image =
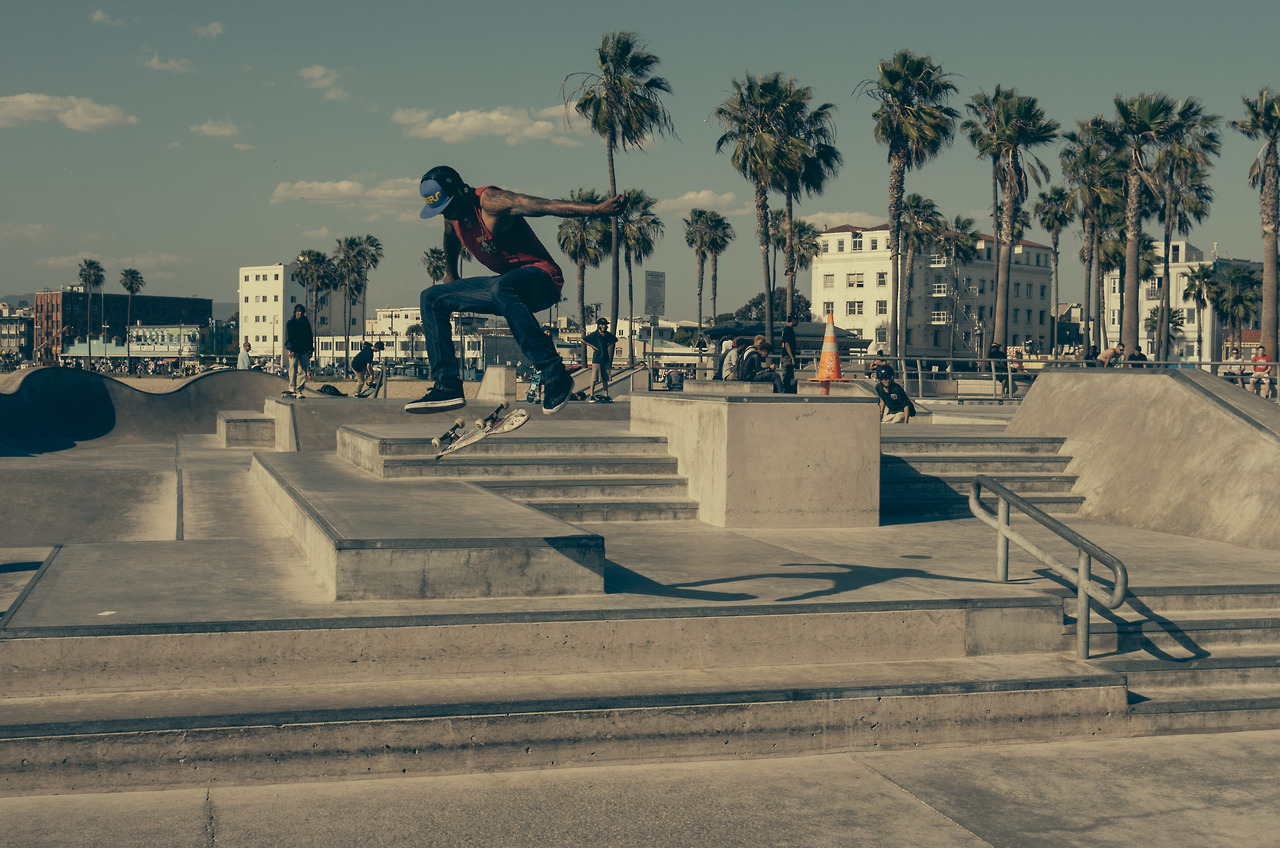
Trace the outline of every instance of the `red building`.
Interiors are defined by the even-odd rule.
[[[212,300],[201,298],[135,295],[130,307],[128,294],[93,294],[91,313],[84,290],[77,288],[68,288],[58,292],[46,291],[36,293],[34,315],[34,359],[43,364],[56,363],[64,345],[88,334],[97,337],[105,332],[108,338],[124,337],[127,323],[154,326],[190,324],[207,326],[212,318]]]

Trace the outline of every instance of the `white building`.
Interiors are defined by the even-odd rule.
[[[1197,330],[1197,309],[1195,303],[1182,297],[1191,272],[1201,264],[1211,265],[1220,275],[1233,265],[1239,265],[1252,269],[1261,278],[1261,263],[1218,257],[1216,244],[1209,255],[1187,241],[1170,241],[1170,276],[1173,282],[1170,292],[1170,309],[1181,311],[1183,319],[1182,328],[1171,331],[1170,359],[1174,361],[1199,361],[1202,353],[1206,361],[1222,359],[1222,347],[1232,328],[1219,321],[1212,307],[1206,308],[1200,317],[1203,351],[1196,350]],[[1159,305],[1159,282],[1163,272],[1164,247],[1162,238],[1154,247],[1157,259],[1153,278],[1140,282],[1138,308],[1140,345],[1149,356],[1155,347],[1155,332],[1146,328],[1146,320]],[[1122,302],[1119,271],[1111,271],[1104,278],[1106,339],[1109,345],[1119,341]]]
[[[255,356],[273,358],[278,362],[283,360],[283,343],[284,325],[293,315],[295,304],[305,305],[315,337],[329,336],[330,354],[345,352],[344,315],[341,293],[322,292],[318,297],[314,315],[304,286],[295,276],[296,262],[257,266],[241,266],[238,273],[239,343],[250,341]],[[363,295],[347,312],[351,335],[359,336],[363,301]],[[353,339],[354,350],[358,350],[358,343]],[[334,343],[344,346],[334,350]],[[317,343],[317,355],[322,351]]]
[[[977,235],[978,258],[956,271],[943,256],[925,253],[914,258],[914,281],[906,299],[905,337],[907,355],[946,358],[954,346],[955,356],[984,354],[994,326],[997,245],[991,235]],[[870,342],[872,349],[888,349],[890,322],[895,308],[890,295],[891,266],[887,224],[869,228],[844,225],[827,230],[819,236],[820,252],[812,264],[811,295],[815,321],[825,320],[825,314],[833,314],[835,324]],[[1047,246],[1023,240],[1015,243],[1008,302],[1007,343],[1012,347],[1033,346],[1047,351],[1051,335],[1052,293],[1052,250]]]

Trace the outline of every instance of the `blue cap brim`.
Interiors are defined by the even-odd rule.
[[[452,198],[439,183],[434,180],[423,180],[420,184],[420,193],[424,200],[425,205],[420,212],[420,218],[429,219],[443,212],[450,202]]]

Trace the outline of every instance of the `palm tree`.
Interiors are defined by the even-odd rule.
[[[955,334],[961,293],[960,276],[963,267],[973,261],[977,255],[977,234],[974,229],[975,223],[973,219],[962,215],[957,215],[950,222],[945,221],[935,236],[935,247],[945,259],[952,272],[952,280],[950,296],[950,310],[949,357],[955,357]]]
[[[1041,228],[1050,234],[1051,242],[1053,271],[1051,325],[1051,353],[1056,356],[1056,347],[1058,343],[1057,320],[1057,310],[1059,299],[1059,249],[1061,232],[1075,219],[1076,211],[1074,198],[1065,188],[1058,186],[1051,186],[1047,192],[1041,192],[1033,210]]]
[[[360,288],[362,313],[361,318],[361,335],[364,335],[367,318],[367,290],[369,282],[369,272],[376,269],[384,257],[384,251],[380,240],[372,234],[366,234],[361,240],[360,256],[361,260]]]
[[[446,273],[446,257],[443,249],[438,247],[425,250],[418,261],[424,266],[433,286],[439,283]]]
[[[653,252],[664,231],[664,224],[653,212],[655,200],[642,190],[635,189],[625,193],[625,203],[617,219],[619,237],[622,243],[623,253],[627,274],[628,312],[628,357],[629,365],[634,366],[634,340],[635,332],[632,264],[640,266]]]
[[[87,305],[86,324],[86,353],[85,366],[86,370],[91,370],[91,338],[92,324],[91,320],[92,306],[91,294],[93,289],[104,285],[105,273],[100,263],[96,260],[86,258],[82,260],[78,273],[79,280],[85,288]],[[100,325],[102,320],[100,313]]]
[[[1142,218],[1143,188],[1158,196],[1158,185],[1152,172],[1155,164],[1154,153],[1163,148],[1178,131],[1178,107],[1167,95],[1143,93],[1135,98],[1115,97],[1116,118],[1109,131],[1113,147],[1120,151],[1126,164],[1125,179],[1125,226],[1127,251],[1123,284],[1122,329],[1120,341],[1130,350],[1137,346],[1139,329],[1138,287],[1140,282],[1137,252],[1139,248]]]
[[[1096,261],[1101,238],[1100,219],[1104,208],[1119,202],[1119,161],[1105,143],[1105,122],[1100,116],[1086,121],[1077,121],[1077,130],[1062,134],[1067,143],[1059,156],[1062,168],[1081,218],[1083,239],[1081,258],[1085,270],[1082,338],[1086,346],[1099,343],[1104,322],[1094,319],[1094,311],[1091,307],[1091,294],[1097,292],[1097,313],[1102,311],[1102,273]]]
[[[598,71],[568,75],[562,85],[562,95],[571,78],[578,78],[579,84],[566,99],[566,110],[572,102],[577,112],[587,120],[592,130],[605,140],[607,159],[610,197],[617,195],[614,161],[615,149],[641,148],[652,134],[675,133],[671,119],[659,96],[671,93],[671,87],[664,78],[651,75],[661,60],[644,50],[635,32],[619,31],[603,34],[597,51]],[[617,327],[619,303],[619,234],[617,218],[611,218],[611,326]]]
[[[1017,88],[1003,89],[998,84],[990,96],[981,91],[971,97],[969,102],[965,104],[965,109],[972,117],[962,122],[960,128],[975,149],[979,151],[978,158],[990,158],[992,168],[992,203],[991,207],[992,235],[998,240],[1000,235],[999,206],[1000,165],[998,156],[982,152],[996,128],[996,117],[1003,102],[1009,98],[1017,96]]]
[[[1262,88],[1256,98],[1242,97],[1247,116],[1245,120],[1231,120],[1230,126],[1252,140],[1263,139],[1264,145],[1250,167],[1248,184],[1260,189],[1260,215],[1263,245],[1262,268],[1262,288],[1261,339],[1273,356],[1280,347],[1280,318],[1278,314],[1280,294],[1280,282],[1277,271],[1277,230],[1280,225],[1280,163],[1277,156],[1277,144],[1280,139],[1280,94],[1268,88]]]
[[[364,298],[367,286],[368,272],[377,267],[383,257],[383,251],[380,241],[373,235],[338,238],[333,260],[339,287],[343,290],[344,355],[346,366],[349,371],[350,351],[350,332],[351,320],[350,309],[358,299]],[[364,315],[362,311],[361,329],[363,334]]]
[[[1189,235],[1193,223],[1200,223],[1207,215],[1214,194],[1204,178],[1212,156],[1219,154],[1220,144],[1217,128],[1220,117],[1204,114],[1199,102],[1193,98],[1181,102],[1164,147],[1158,155],[1155,168],[1160,206],[1159,214],[1164,227],[1163,275],[1160,279],[1159,327],[1155,336],[1157,343],[1156,360],[1168,360],[1170,305],[1170,261],[1171,243],[1174,230],[1184,236]]]
[[[325,253],[311,249],[300,251],[293,275],[303,284],[306,295],[309,299],[311,320],[318,322],[318,301],[320,292],[332,289],[336,284],[336,273],[331,259]]]
[[[930,56],[917,56],[905,48],[878,64],[878,77],[860,83],[859,88],[881,104],[873,114],[875,121],[874,134],[876,141],[888,147],[889,176],[889,245],[891,253],[891,300],[899,303],[899,267],[901,248],[901,208],[907,170],[922,167],[952,141],[958,112],[945,104],[956,87]],[[895,347],[900,316],[895,312],[890,319],[891,356],[906,353]]]
[[[424,335],[423,328],[421,323],[413,323],[406,330],[406,334],[409,340],[410,346],[410,359],[416,359],[416,344],[415,337]]]
[[[127,293],[128,298],[125,327],[126,349],[126,373],[132,374],[131,347],[131,342],[129,330],[131,323],[131,309],[133,296],[139,293],[145,286],[145,282],[140,272],[136,269],[129,268],[121,271],[120,283]]]
[[[1209,299],[1218,319],[1231,327],[1234,342],[1237,346],[1241,344],[1241,327],[1252,320],[1257,311],[1259,296],[1260,280],[1251,269],[1238,265],[1232,265],[1217,281],[1210,290]]]
[[[897,322],[897,349],[905,356],[905,334],[907,309],[912,293],[914,274],[914,264],[917,253],[930,250],[937,235],[945,225],[945,220],[938,211],[935,202],[913,192],[904,198],[901,215],[901,233],[906,245],[902,283],[899,288],[899,298],[894,307],[895,311],[903,318]]]
[[[802,144],[798,159],[789,167],[777,172],[778,183],[772,187],[783,193],[785,198],[785,273],[788,279],[786,305],[787,315],[791,315],[797,269],[793,202],[802,192],[809,196],[821,195],[829,178],[834,176],[843,161],[841,154],[834,146],[835,134],[833,114],[836,107],[828,102],[811,110],[809,105],[813,95],[812,88],[799,86],[791,79],[784,104],[787,135]]]
[[[1198,360],[1203,366],[1203,312],[1208,307],[1211,293],[1218,282],[1218,275],[1213,266],[1202,263],[1190,271],[1186,278],[1186,282],[1182,295],[1183,300],[1192,302],[1196,309],[1197,338],[1196,346]]]
[[[1007,344],[1008,301],[1014,242],[1014,225],[1024,201],[1029,195],[1028,176],[1038,185],[1049,178],[1049,170],[1030,150],[1050,143],[1058,137],[1059,123],[1048,118],[1034,97],[1013,95],[1003,99],[998,105],[992,132],[983,139],[980,152],[997,159],[1001,181],[1001,222],[997,270],[996,309],[993,339],[1003,347]]]
[[[758,243],[760,249],[764,283],[765,335],[771,341],[773,330],[773,302],[769,263],[769,226],[768,189],[781,183],[781,174],[797,167],[804,151],[804,144],[787,133],[786,110],[793,84],[783,81],[780,73],[774,72],[757,78],[747,72],[743,81],[731,79],[733,93],[712,113],[725,131],[716,142],[717,153],[731,146],[731,163],[740,175],[753,184]]]
[[[702,301],[705,265],[710,237],[707,226],[707,210],[691,209],[688,218],[683,219],[686,244],[694,250],[696,265],[696,294],[698,307],[697,316],[697,324],[698,328],[694,341],[702,335]]]
[[[585,271],[587,267],[598,267],[611,243],[611,230],[600,218],[594,217],[564,218],[558,226],[557,241],[562,251],[575,263],[577,268],[579,321],[583,340],[581,344],[581,363],[584,367],[588,364],[585,338],[587,322],[585,295]],[[571,193],[571,200],[583,203],[598,204],[604,200],[594,189],[577,189]]]
[[[1158,305],[1150,310],[1148,315],[1143,322],[1143,329],[1149,338],[1153,339],[1155,347],[1167,349],[1181,333],[1185,320],[1184,313],[1180,310],[1176,312],[1170,312],[1167,317],[1162,314],[1162,308]],[[1161,340],[1158,335],[1162,324],[1165,325],[1165,334],[1168,338]]]
[[[735,232],[732,226],[723,216],[716,212],[708,210],[704,222],[708,236],[707,241],[707,249],[711,263],[711,311],[713,323],[717,314],[718,264],[718,259],[735,237]],[[807,263],[801,267],[809,267]],[[816,234],[814,240],[816,245]]]

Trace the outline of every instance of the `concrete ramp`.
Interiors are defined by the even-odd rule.
[[[1137,370],[1066,369],[1042,371],[1006,430],[1008,436],[1064,436],[1064,452],[1074,457],[1066,472],[1079,477],[1073,492],[1086,498],[1079,514],[1115,524],[1268,549],[1280,549],[1280,525],[1275,519],[1280,463],[1280,407],[1199,370]]]
[[[215,434],[219,409],[262,409],[267,397],[277,397],[284,383],[281,378],[255,371],[217,371],[194,378],[165,393],[143,392],[109,377],[76,369],[60,368],[38,368],[12,374],[0,382],[0,456],[20,456],[63,451],[88,442],[99,448],[118,445],[173,443],[179,434]]]

